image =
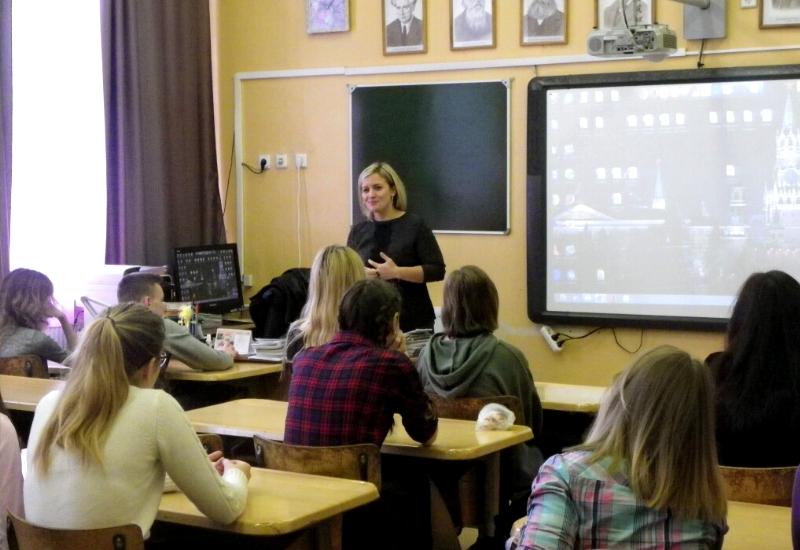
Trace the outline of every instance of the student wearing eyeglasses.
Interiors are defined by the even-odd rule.
[[[152,388],[167,357],[163,354],[164,330],[162,319],[140,304],[124,303],[111,308],[88,327],[79,344],[71,373],[63,390],[51,392],[37,406],[29,438],[27,476],[24,488],[25,517],[35,524],[58,529],[86,529],[133,523],[138,525],[147,538],[158,509],[166,473],[200,510],[215,521],[226,524],[233,522],[242,512],[246,503],[249,465],[220,458],[213,464],[176,400],[165,392]]]

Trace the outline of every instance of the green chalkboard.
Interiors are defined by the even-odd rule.
[[[363,168],[377,160],[385,161],[393,166],[405,183],[408,194],[408,210],[422,217],[437,232],[507,233],[509,226],[508,148],[509,120],[509,81],[481,82],[351,87],[352,187],[352,212],[354,224],[364,219],[360,211],[357,178]]]

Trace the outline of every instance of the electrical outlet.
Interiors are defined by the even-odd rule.
[[[259,160],[259,166],[260,166],[262,170],[269,170],[271,167],[271,158],[269,154],[262,154],[258,156]]]
[[[740,0],[740,7],[743,8],[755,8],[757,5],[757,0]]]
[[[242,278],[242,282],[243,286],[248,287],[252,287],[253,285],[253,278],[252,274],[244,274]]]
[[[283,153],[285,154],[277,154],[276,157],[276,167],[279,169],[286,169],[288,166],[288,158],[287,154]]]
[[[541,325],[540,332],[545,341],[546,341],[553,352],[560,352],[562,349],[563,342],[559,342],[558,336],[554,330],[550,327],[546,325]]]
[[[296,168],[302,169],[307,168],[308,164],[307,154],[303,153],[296,153],[295,156],[295,164]]]

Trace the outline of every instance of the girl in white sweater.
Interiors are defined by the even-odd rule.
[[[163,321],[141,305],[126,303],[111,308],[87,329],[75,354],[72,372],[63,391],[52,392],[43,398],[36,410],[29,438],[27,475],[24,487],[26,518],[33,523],[53,528],[86,529],[133,523],[139,525],[146,538],[157,513],[166,472],[204,514],[221,523],[232,523],[242,512],[246,502],[249,465],[222,459],[215,464],[210,461],[179,404],[167,393],[152,389],[166,356],[161,352],[164,335]]]

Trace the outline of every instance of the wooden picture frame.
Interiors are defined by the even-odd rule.
[[[494,48],[496,44],[496,0],[450,0],[450,28],[451,50],[487,48]]]
[[[349,0],[306,0],[306,33],[311,34],[341,32],[346,32],[350,30],[349,19]]]
[[[620,0],[595,0],[595,28],[599,29],[608,30],[614,28],[626,28],[626,21],[620,8]],[[653,24],[656,20],[656,14],[655,10],[656,0],[622,0],[626,6],[625,11],[627,18],[627,26]],[[638,3],[639,7],[639,12],[638,16],[634,17],[633,3]]]
[[[522,46],[548,44],[567,44],[567,0],[520,0],[521,6],[520,33],[520,42]]]
[[[759,3],[759,28],[764,29],[775,28],[796,27],[800,26],[800,0],[761,0]]]
[[[427,41],[426,0],[382,0],[382,15],[383,43],[384,55],[406,54],[413,53],[425,53],[427,49]]]

